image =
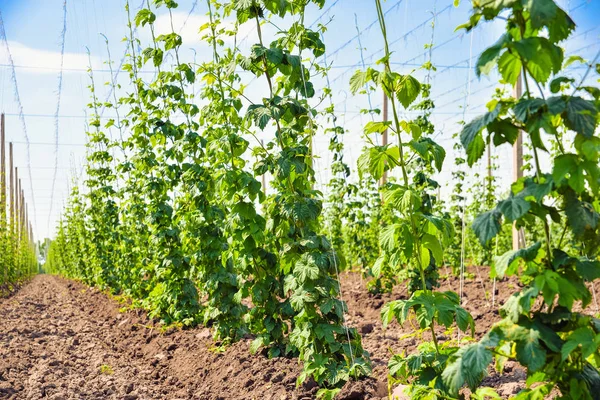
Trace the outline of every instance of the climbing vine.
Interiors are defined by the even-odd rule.
[[[477,216],[472,227],[484,246],[499,234],[503,224],[513,224],[537,233],[529,247],[504,253],[495,261],[493,273],[498,277],[518,275],[524,286],[509,298],[501,308],[502,317],[480,341],[462,348],[453,356],[443,375],[444,381],[455,395],[464,384],[476,388],[494,357],[500,370],[507,359],[515,359],[527,369],[527,387],[515,397],[521,399],[544,398],[557,389],[564,399],[596,399],[600,375],[598,371],[598,320],[575,309],[576,304],[584,311],[593,298],[587,283],[599,278],[598,243],[598,204],[599,153],[597,132],[599,100],[597,88],[586,86],[585,78],[578,82],[566,74],[565,68],[572,61],[565,58],[560,43],[569,37],[575,27],[574,22],[553,0],[530,2],[475,3],[471,18],[463,27],[469,31],[485,20],[501,19],[506,21],[506,31],[495,44],[481,54],[477,63],[477,73],[488,73],[496,67],[505,83],[514,84],[521,78],[525,89],[523,97],[495,99],[488,103],[488,112],[465,125],[460,137],[471,165],[483,155],[486,141],[497,147],[505,143],[514,143],[520,131],[531,145],[533,169],[512,185],[510,194],[492,209]],[[540,160],[553,141],[558,153],[550,157],[551,168],[545,171]],[[560,224],[563,232],[556,241],[551,223]],[[575,139],[569,143],[563,140],[566,131]],[[567,231],[572,243],[567,247],[565,241]],[[569,91],[560,91],[563,84],[571,86]],[[589,69],[598,68],[591,63]]]

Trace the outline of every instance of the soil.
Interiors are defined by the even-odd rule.
[[[0,399],[120,399],[124,400],[175,399],[221,400],[230,399],[314,399],[318,388],[311,380],[296,389],[295,381],[301,370],[298,360],[285,358],[269,359],[262,354],[250,355],[248,349],[251,339],[242,340],[223,350],[212,341],[210,331],[206,328],[161,330],[159,325],[149,321],[142,310],[121,311],[122,305],[102,292],[73,281],[50,275],[38,275],[11,297],[0,300]],[[387,362],[392,353],[413,352],[421,338],[409,335],[415,331],[408,323],[404,328],[393,322],[385,331],[380,322],[381,307],[387,301],[406,297],[406,289],[399,288],[390,294],[376,296],[369,294],[358,274],[347,273],[342,276],[343,296],[349,307],[348,324],[357,327],[363,335],[363,345],[371,355],[374,369],[373,378],[347,384],[336,400],[388,399]],[[477,335],[481,335],[499,318],[496,309],[516,289],[517,283],[509,281],[498,282],[495,308],[491,302],[492,282],[472,279],[465,281],[463,289],[464,305],[476,319]],[[517,366],[509,364],[507,373],[501,376],[492,374],[485,380],[505,398],[521,389],[524,384],[524,371]],[[443,281],[440,290],[460,290],[458,278],[450,278]],[[441,329],[437,336],[441,342],[450,338]],[[487,276],[487,271],[481,270],[481,276]]]

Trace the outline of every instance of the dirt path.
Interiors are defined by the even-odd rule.
[[[96,290],[53,276],[41,275],[36,277],[11,298],[0,300],[0,399],[145,399],[313,399],[317,389],[310,383],[298,389],[294,387],[300,368],[295,359],[268,359],[260,355],[249,356],[247,340],[231,346],[223,353],[216,351],[207,329],[160,333],[140,312],[120,313],[118,304]],[[364,382],[348,387],[346,399],[377,398]]]
[[[189,330],[161,332],[141,311],[120,312],[120,305],[98,290],[54,276],[39,275],[10,298],[0,300],[0,399],[105,399],[142,400],[149,399],[250,400],[314,399],[318,388],[309,382],[299,388],[294,385],[301,370],[296,359],[269,359],[262,355],[250,355],[248,349],[250,338],[228,347],[226,351],[218,351],[208,329],[198,328]],[[392,294],[377,296],[369,295],[358,274],[343,274],[342,283],[349,309],[348,322],[362,333],[364,347],[370,353],[374,368],[372,379],[347,384],[336,400],[387,399],[387,362],[392,352],[413,352],[421,339],[407,334],[414,333],[410,325],[402,327],[395,323],[383,331],[380,320],[380,310],[386,301],[406,297],[405,289],[399,288]],[[476,318],[478,335],[486,331],[498,316],[490,301],[490,287],[484,289],[480,281],[465,281],[465,306]],[[507,376],[490,376],[486,383],[497,388],[502,397],[506,398],[523,387],[523,372],[517,369]],[[497,301],[501,304],[514,289],[514,282],[499,282]],[[458,289],[458,282],[454,277],[443,282],[441,290]],[[448,339],[441,330],[437,339],[443,341]]]

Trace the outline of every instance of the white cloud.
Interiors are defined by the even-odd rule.
[[[60,68],[61,55],[59,51],[52,51],[32,48],[18,42],[8,41],[14,63],[17,68],[24,67],[31,72],[40,73],[48,73],[55,74]],[[64,72],[69,72],[69,70],[86,70],[89,66],[89,60],[87,54],[83,53],[73,53],[65,52],[64,57],[64,65],[63,63]],[[0,64],[9,64],[9,58],[5,48],[3,46],[0,50]],[[96,69],[102,68],[102,62],[96,57],[92,56],[91,61],[92,67]]]

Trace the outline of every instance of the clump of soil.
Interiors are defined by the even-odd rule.
[[[311,380],[297,389],[296,380],[301,370],[297,359],[280,358],[270,359],[261,354],[251,355],[248,350],[250,339],[243,340],[222,350],[212,341],[210,330],[203,328],[161,331],[160,327],[147,319],[143,310],[120,312],[120,305],[98,290],[54,276],[39,275],[10,298],[0,300],[0,399],[116,399],[129,400],[160,399],[238,400],[245,399],[314,399],[318,388]],[[388,399],[387,362],[392,353],[413,352],[421,339],[406,335],[414,332],[410,325],[401,328],[396,322],[383,331],[379,315],[384,302],[406,297],[406,291],[399,288],[390,294],[375,296],[368,293],[359,275],[348,272],[342,276],[343,295],[349,309],[347,324],[358,327],[363,336],[363,344],[373,360],[373,378],[347,384],[337,398],[342,400],[361,399]],[[516,282],[498,282],[495,308],[491,304],[491,282],[484,288],[480,280],[465,281],[463,293],[464,304],[477,320],[477,335],[483,334],[499,318],[495,309],[515,290]],[[492,374],[486,382],[506,397],[523,386],[524,375],[520,367],[510,365],[511,372],[501,377]],[[459,290],[459,280],[449,277],[439,290]],[[439,340],[449,340],[440,330]]]

